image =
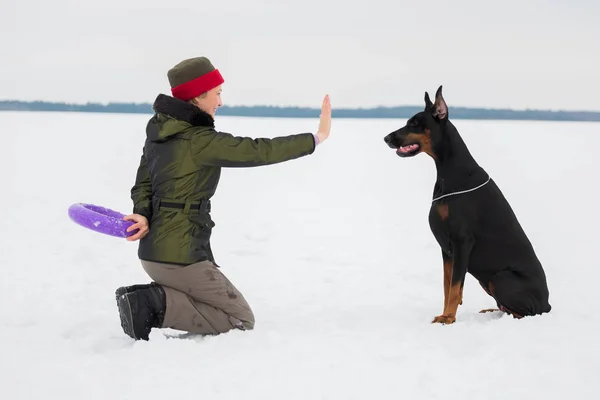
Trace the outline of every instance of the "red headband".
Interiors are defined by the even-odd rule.
[[[175,87],[171,89],[172,95],[180,100],[187,101],[224,83],[224,80],[218,69],[215,70]]]

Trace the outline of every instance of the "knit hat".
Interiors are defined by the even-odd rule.
[[[204,57],[197,57],[184,60],[179,63],[169,70],[167,74],[171,88],[172,95],[180,100],[187,101],[200,95],[222,84],[224,80],[219,71],[212,64],[208,58]]]

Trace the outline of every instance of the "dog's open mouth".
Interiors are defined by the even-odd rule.
[[[397,154],[401,157],[407,157],[416,155],[419,151],[420,147],[419,144],[414,143],[416,144],[410,144],[402,146],[397,149]]]

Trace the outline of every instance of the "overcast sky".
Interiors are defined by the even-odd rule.
[[[191,0],[0,0],[2,12],[0,28],[0,99],[37,100],[76,102],[152,102],[158,93],[170,94],[166,73],[170,67],[185,58],[203,55],[209,57],[225,77],[223,100],[227,105],[290,105],[318,107],[325,93],[330,93],[333,107],[363,107],[423,104],[423,94],[426,89],[432,94],[441,83],[449,106],[461,106],[585,110],[599,110],[600,76],[600,0],[506,0],[495,2],[479,0],[367,0],[354,3],[350,0],[223,0],[213,1]]]

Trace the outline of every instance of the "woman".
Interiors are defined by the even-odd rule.
[[[211,231],[214,225],[210,215],[210,200],[217,187],[222,167],[254,167],[284,162],[312,154],[317,146],[329,137],[331,122],[331,107],[328,95],[323,101],[317,134],[304,133],[268,139],[254,139],[236,136],[215,130],[214,116],[221,104],[221,86],[224,80],[220,73],[205,56],[182,61],[167,72],[172,96],[159,94],[153,105],[155,113],[146,126],[146,139],[131,196],[134,204],[133,213],[124,219],[136,222],[127,230],[140,230],[127,239],[131,241],[140,240],[138,254],[143,268],[154,282],[118,288],[116,292],[117,303],[122,327],[125,333],[135,339],[148,340],[151,328],[170,328],[198,334],[219,334],[234,329],[249,330],[254,328],[254,314],[243,296],[218,268],[210,246]]]

